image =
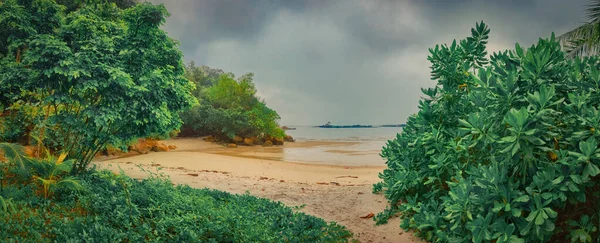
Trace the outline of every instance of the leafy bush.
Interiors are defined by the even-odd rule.
[[[489,30],[482,22],[471,30],[472,35],[464,40],[430,49],[432,78],[438,81],[435,87],[421,90],[427,97],[419,102],[420,111],[409,118],[404,131],[382,149],[382,155],[387,161],[388,168],[379,175],[384,180],[373,187],[375,192],[383,190],[390,203],[390,207],[375,218],[382,224],[392,215],[400,213],[402,228],[414,230],[417,235],[431,242],[536,242],[544,241],[561,242],[569,240],[580,242],[597,241],[599,237],[597,229],[600,219],[599,180],[600,150],[597,143],[600,138],[600,63],[597,57],[566,59],[553,35],[550,39],[541,39],[525,51],[517,43],[514,50],[494,53],[488,62],[486,50]]]
[[[184,123],[182,130],[182,135],[189,136],[214,135],[221,139],[229,140],[236,136],[247,137],[269,137],[282,138],[286,135],[277,123],[280,118],[277,112],[267,107],[265,103],[256,96],[256,90],[253,80],[253,74],[249,73],[236,79],[232,73],[225,73],[221,70],[205,67],[198,67],[192,62],[186,69],[186,77],[196,84],[197,89],[193,93],[200,102],[200,105],[180,114]]]
[[[184,66],[177,42],[169,38],[160,27],[169,15],[164,6],[147,3],[132,4],[136,1],[113,1],[127,9],[119,9],[116,5],[98,1],[69,12],[65,12],[65,7],[51,0],[18,1],[8,0],[0,3],[0,72],[0,106],[4,108],[1,114],[21,112],[26,119],[11,120],[33,125],[21,134],[2,135],[13,141],[24,135],[28,138],[33,134],[37,142],[56,151],[65,152],[70,158],[75,159],[74,168],[79,172],[83,171],[97,153],[108,144],[125,148],[130,140],[157,134],[164,134],[179,128],[181,124],[179,113],[191,107],[197,102],[191,94],[194,85],[184,77]]]

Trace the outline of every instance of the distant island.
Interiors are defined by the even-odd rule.
[[[378,126],[368,125],[331,125],[331,122],[328,122],[324,125],[315,126],[315,127],[320,128],[368,128],[387,127],[403,127],[406,125],[404,124],[400,124],[382,125]]]
[[[388,125],[382,125],[379,127],[404,127],[407,125],[405,124],[392,124]]]

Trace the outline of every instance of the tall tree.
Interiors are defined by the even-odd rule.
[[[569,57],[598,55],[600,50],[600,0],[591,0],[585,11],[586,12],[587,22],[573,30],[570,31],[558,37],[558,39]]]
[[[9,16],[0,20],[0,42],[7,43],[7,49],[0,52],[0,98],[9,110],[29,109],[38,144],[68,153],[70,158],[76,159],[74,166],[77,172],[85,169],[96,153],[108,144],[125,147],[126,143],[136,138],[166,133],[179,128],[182,123],[178,114],[192,106],[197,100],[191,95],[194,85],[184,77],[184,67],[178,43],[170,38],[160,28],[169,14],[164,6],[142,3],[123,10],[112,4],[101,4],[87,5],[73,12],[64,14],[64,7],[51,0],[39,0],[27,1],[31,6],[23,6],[19,0],[8,0],[0,4],[0,16]]]

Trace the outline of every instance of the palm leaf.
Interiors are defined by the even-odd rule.
[[[557,38],[563,49],[567,52],[567,56],[572,58],[576,56],[586,56],[597,55],[599,54],[600,38],[600,0],[593,0],[587,5],[586,14],[587,22],[580,26],[562,35]]]
[[[600,1],[598,0],[592,0],[591,3],[586,6],[586,16],[588,20],[588,22],[594,23],[598,23],[600,20]]]
[[[4,197],[0,196],[0,212],[5,212],[14,211],[14,205],[12,201],[12,198],[5,199]]]
[[[61,163],[58,163],[57,161],[55,171],[53,174],[64,173],[70,173],[73,167],[73,163],[76,161],[74,159],[70,159]]]
[[[8,159],[10,163],[14,163],[20,167],[21,169],[25,169],[27,165],[31,163],[31,158],[28,157],[25,152],[25,148],[22,146],[17,144],[9,143],[0,143],[0,148],[4,153],[4,157]]]
[[[7,204],[3,197],[1,195],[0,198],[0,206],[3,212],[7,212]]]
[[[82,189],[83,187],[78,179],[76,179],[76,177],[71,176],[67,176],[67,177],[60,179],[56,184],[56,189],[59,188],[68,188],[76,190]]]

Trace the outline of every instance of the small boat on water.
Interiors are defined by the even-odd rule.
[[[375,126],[369,125],[332,125],[330,124],[332,123],[328,122],[324,125],[316,126],[314,127],[323,128],[372,128]]]

